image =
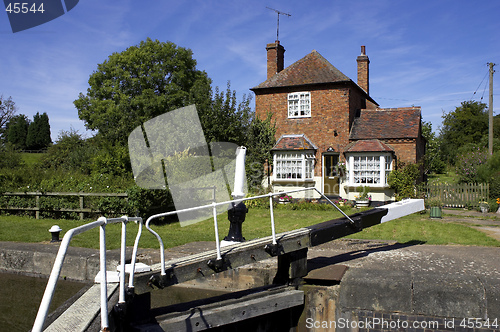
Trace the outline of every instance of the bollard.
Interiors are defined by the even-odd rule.
[[[56,242],[60,242],[61,240],[59,239],[60,233],[63,230],[57,225],[53,225],[49,230],[52,236],[52,238],[50,242],[52,243]]]
[[[248,210],[246,206],[243,202],[239,202],[241,203],[235,205],[234,202],[232,208],[228,210],[228,219],[230,222],[230,227],[227,235],[224,239],[224,241],[241,242],[246,241],[242,234],[242,224],[245,220],[246,214]]]

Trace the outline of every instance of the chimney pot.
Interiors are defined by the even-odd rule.
[[[361,55],[366,55],[365,46],[363,46],[365,45],[361,46]]]

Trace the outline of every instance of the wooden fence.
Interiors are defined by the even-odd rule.
[[[40,219],[40,212],[69,212],[78,213],[81,221],[86,213],[88,214],[92,213],[97,214],[104,212],[98,209],[86,207],[85,198],[92,197],[116,197],[121,199],[128,200],[128,195],[125,193],[86,193],[54,192],[50,193],[32,192],[8,192],[6,193],[2,193],[1,196],[8,197],[16,196],[25,198],[20,206],[13,206],[9,204],[0,204],[0,211],[34,211],[36,219]],[[77,208],[42,206],[41,201],[42,197],[78,197],[78,206]],[[120,213],[123,211],[116,211],[115,212]]]
[[[478,207],[481,201],[487,201],[489,196],[489,184],[469,184],[465,183],[463,184],[428,184],[424,187],[423,192],[425,194],[425,198],[430,199],[439,199],[445,207]]]

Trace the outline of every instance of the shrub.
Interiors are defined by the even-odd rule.
[[[467,152],[457,158],[456,167],[456,172],[459,178],[459,182],[464,183],[470,183],[481,182],[478,176],[478,171],[481,165],[485,165],[487,161],[488,157],[487,153],[484,149],[476,148],[473,151]]]
[[[171,194],[168,189],[160,190],[145,189],[137,186],[133,186],[127,190],[128,198],[128,209],[131,214],[137,214],[145,219],[154,214],[171,210],[174,210],[174,206]]]
[[[417,185],[417,181],[420,175],[419,164],[398,162],[397,168],[390,173],[388,178],[388,182],[389,186],[395,190],[396,196],[396,200],[400,200],[406,198],[415,198],[417,194],[416,185]]]

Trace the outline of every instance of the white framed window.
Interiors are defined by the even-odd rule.
[[[310,92],[297,92],[293,93],[288,93],[288,118],[298,118],[311,117],[311,97]]]
[[[388,186],[387,181],[388,175],[392,170],[392,157],[390,154],[370,153],[364,154],[352,154],[347,157],[347,164],[349,185],[356,186],[362,185],[369,186]]]
[[[284,180],[303,181],[312,180],[314,175],[314,152],[311,151],[307,152],[286,151],[288,152],[275,152],[273,157],[274,159],[274,180]]]

